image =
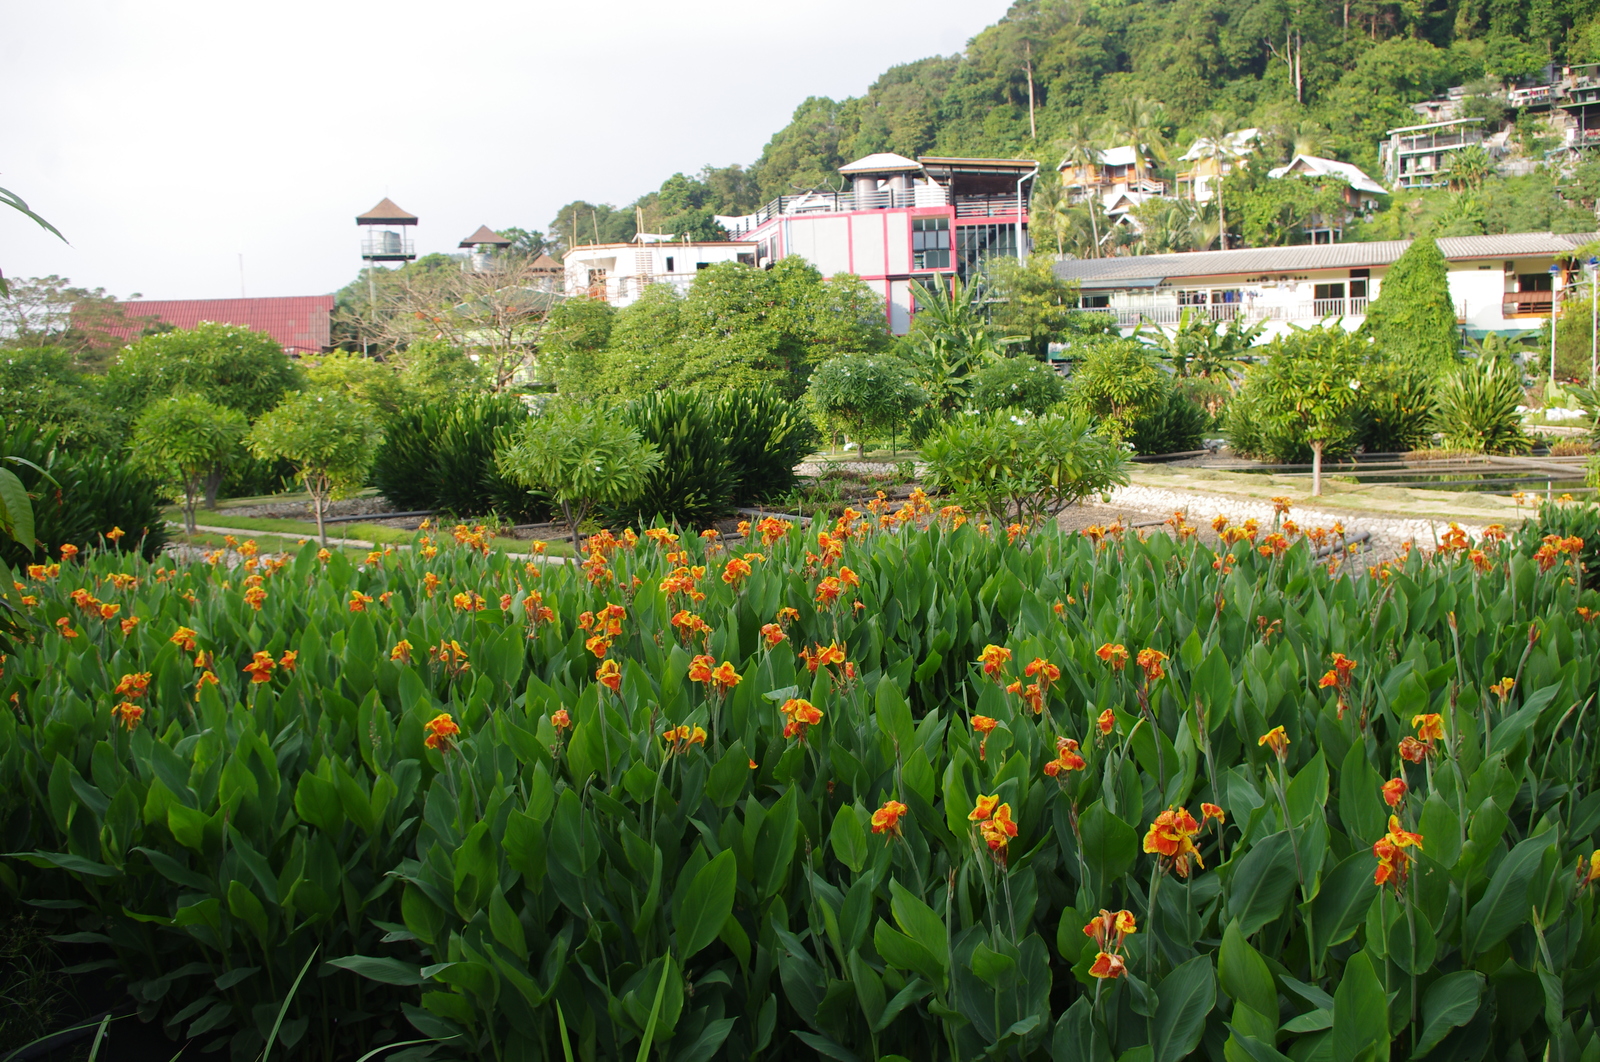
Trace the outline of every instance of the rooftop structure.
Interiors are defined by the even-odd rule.
[[[1389,186],[1403,189],[1424,188],[1446,184],[1450,155],[1468,146],[1484,144],[1483,118],[1465,118],[1392,129],[1386,132],[1387,139],[1379,145],[1379,156]]]
[[[412,239],[406,229],[418,225],[418,217],[401,208],[386,196],[372,208],[356,217],[356,224],[363,229],[361,257],[368,262],[389,261],[412,261],[416,257]]]
[[[681,291],[686,290],[701,270],[723,263],[738,262],[752,266],[756,264],[756,243],[748,241],[718,242],[641,242],[586,245],[568,250],[564,256],[565,290],[570,295],[581,295],[605,301],[619,308],[635,302],[651,284],[666,283]],[[535,268],[548,261],[554,264],[546,255],[534,262]]]
[[[1058,277],[1078,283],[1082,309],[1111,314],[1126,333],[1144,325],[1174,327],[1185,312],[1218,320],[1266,321],[1265,340],[1297,327],[1334,319],[1353,329],[1364,319],[1368,302],[1380,294],[1383,275],[1411,243],[1410,240],[1246,249],[1061,261],[1053,267]],[[1521,332],[1535,327],[1550,314],[1556,294],[1570,284],[1574,252],[1600,234],[1555,234],[1549,232],[1439,238],[1437,242],[1448,263],[1451,292],[1463,327],[1476,334]]]
[[[141,300],[118,303],[130,320],[153,317],[175,329],[191,329],[205,321],[247,328],[268,334],[291,355],[319,354],[331,348],[330,326],[335,301],[332,295],[315,296],[194,300]],[[139,329],[131,326],[122,336],[129,341],[137,338]]]

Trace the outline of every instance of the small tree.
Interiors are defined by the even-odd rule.
[[[259,419],[249,432],[248,444],[255,456],[265,459],[284,459],[293,464],[313,502],[320,543],[326,546],[325,517],[330,501],[351,493],[363,486],[382,435],[369,407],[347,394],[335,392],[296,394]]]
[[[1418,237],[1393,265],[1382,280],[1378,298],[1370,304],[1359,334],[1370,338],[1396,360],[1438,373],[1456,363],[1461,343],[1454,304],[1450,296],[1447,263],[1432,237]]]
[[[560,505],[569,526],[574,553],[580,552],[579,527],[596,505],[622,505],[638,495],[661,462],[661,453],[629,425],[620,411],[605,410],[593,405],[567,405],[529,421],[495,459],[502,473],[534,491],[544,492]]]
[[[927,402],[927,395],[911,380],[911,368],[896,357],[859,354],[845,354],[826,362],[813,373],[807,390],[812,403],[831,422],[837,423],[860,438],[873,431],[896,431],[910,414]]]
[[[1321,466],[1326,447],[1349,430],[1349,419],[1360,398],[1360,375],[1363,341],[1338,326],[1320,326],[1281,337],[1272,343],[1268,363],[1252,371],[1246,385],[1254,400],[1256,416],[1279,429],[1305,440],[1313,452],[1313,497],[1322,495]]]
[[[235,451],[246,432],[247,424],[242,412],[215,404],[195,395],[179,395],[157,401],[146,408],[135,421],[130,447],[135,463],[154,476],[170,482],[175,480],[182,490],[186,529],[191,534],[196,533],[195,511],[198,500],[205,492],[207,482]]]
[[[1056,370],[1032,357],[1023,356],[994,362],[980,370],[976,375],[972,398],[974,406],[981,411],[1022,410],[1034,415],[1041,415],[1067,397],[1066,382]]]
[[[1091,337],[1077,348],[1087,352],[1069,380],[1068,404],[1074,409],[1095,421],[1099,430],[1117,439],[1125,437],[1131,429],[1134,421],[1164,401],[1168,384],[1162,371],[1147,352],[1131,339]]]

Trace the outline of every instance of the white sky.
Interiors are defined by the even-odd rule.
[[[352,279],[361,265],[354,217],[386,195],[419,217],[417,251],[448,251],[480,224],[544,229],[560,205],[577,198],[623,205],[675,172],[752,160],[807,95],[857,96],[890,65],[960,51],[970,37],[1005,13],[1007,0],[619,0],[557,3],[550,0],[0,0],[0,98],[9,101],[0,134],[0,185],[20,195],[72,241],[63,245],[20,214],[0,208],[0,268],[9,278],[58,274],[125,298],[238,297],[241,253],[249,296],[330,293]]]

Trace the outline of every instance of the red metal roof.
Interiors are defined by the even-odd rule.
[[[267,333],[291,355],[321,353],[331,347],[330,328],[335,301],[333,295],[196,300],[142,300],[119,303],[129,318],[155,317],[177,329],[190,329],[203,322],[228,324]],[[123,338],[137,339],[138,329],[128,329]],[[107,329],[115,334],[119,329]]]

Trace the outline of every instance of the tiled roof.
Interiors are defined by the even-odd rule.
[[[416,224],[418,220],[417,216],[401,208],[388,197],[384,197],[379,203],[366,212],[357,216],[357,222],[403,224]]]
[[[1059,277],[1104,286],[1111,281],[1215,275],[1246,275],[1326,269],[1360,268],[1393,264],[1411,243],[1407,240],[1194,252],[1060,261],[1053,268]],[[1597,233],[1553,234],[1549,232],[1439,238],[1440,252],[1448,259],[1498,258],[1533,255],[1566,254],[1600,237]]]
[[[330,328],[335,301],[332,295],[313,296],[198,300],[143,300],[119,303],[129,318],[154,317],[176,329],[190,329],[204,321],[243,327],[268,334],[290,354],[319,353],[331,347]],[[123,339],[137,339],[137,329],[128,329]]]

